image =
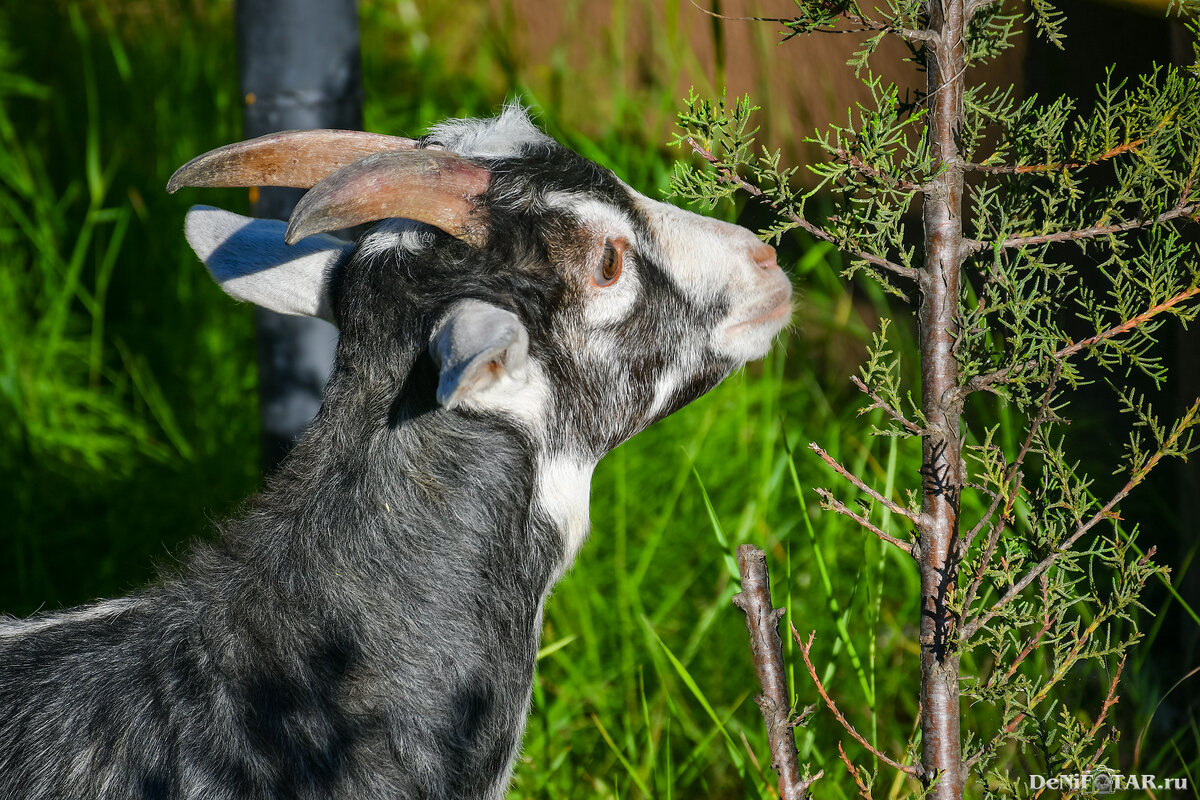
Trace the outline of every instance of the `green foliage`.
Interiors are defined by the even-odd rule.
[[[872,434],[897,437],[908,437],[914,432],[913,426],[919,430],[928,429],[928,423],[918,403],[914,400],[911,391],[902,389],[901,367],[901,353],[889,348],[888,340],[889,318],[880,318],[880,330],[873,334],[873,340],[867,350],[867,361],[860,371],[863,385],[872,388],[878,398],[897,414],[888,417],[888,426],[884,428],[875,427]],[[902,420],[909,420],[913,425],[905,427]]]
[[[167,175],[184,157],[235,136],[213,107],[230,107],[231,92],[212,94],[211,85],[233,80],[232,59],[200,54],[230,17],[219,10],[182,21],[169,15],[158,24],[178,26],[172,37],[148,38],[131,48],[117,21],[102,9],[68,3],[15,6],[0,17],[0,335],[0,475],[7,514],[1,529],[5,578],[0,584],[6,612],[28,613],[38,607],[120,593],[149,576],[164,547],[208,530],[207,514],[230,507],[255,486],[256,422],[244,399],[253,389],[250,326],[201,272],[177,230],[186,202],[162,192]]]
[[[105,208],[112,182],[113,164],[101,165],[94,129],[89,126],[87,176],[61,189],[53,185],[41,152],[25,146],[8,110],[14,101],[24,100],[40,105],[49,100],[46,88],[14,74],[12,53],[0,48],[0,74],[4,74],[0,114],[0,231],[9,262],[0,287],[0,346],[4,355],[0,386],[0,425],[10,446],[3,449],[3,471],[12,473],[28,458],[103,470],[121,467],[134,452],[161,460],[166,454],[144,419],[134,414],[122,399],[135,384],[130,373],[107,371],[103,352],[106,296],[132,213],[128,207]],[[86,312],[86,324],[69,313],[76,304]]]
[[[984,241],[1117,224],[1162,214],[1189,198],[1198,165],[1196,144],[1200,123],[1193,112],[1200,97],[1200,86],[1178,67],[1161,67],[1134,80],[1114,80],[1110,71],[1085,113],[1078,113],[1076,100],[1061,98],[1042,106],[1034,97],[1017,104],[1007,92],[985,94],[981,86],[970,92],[965,102],[968,108],[964,158],[975,159],[975,147],[989,129],[1000,130],[990,153],[979,161],[986,165],[1008,164],[1024,171],[999,174],[997,180],[971,187],[975,204],[975,237]],[[1083,247],[1121,248],[1120,237],[1098,238],[1079,244]]]
[[[783,38],[785,42],[794,37],[824,30],[835,31],[840,29],[846,16],[860,17],[861,13],[857,3],[852,0],[838,0],[834,2],[825,2],[825,0],[794,0],[798,13],[795,17],[780,21],[784,28]]]
[[[1001,3],[993,3],[985,6],[972,16],[968,24],[965,38],[966,48],[965,60],[970,67],[987,63],[1014,46],[1013,40],[1019,33],[1021,16],[1017,13],[1005,13]]]
[[[1043,37],[1052,44],[1061,49],[1064,45],[1065,39],[1062,29],[1065,16],[1061,10],[1047,0],[1031,0],[1028,14],[1025,18],[1025,22],[1033,22],[1038,35]]]
[[[676,172],[676,194],[703,203],[745,192],[764,201],[771,214],[761,235],[776,238],[798,228],[835,245],[852,260],[847,274],[865,273],[901,299],[927,272],[917,212],[947,170],[963,170],[969,219],[953,352],[967,425],[964,451],[968,476],[961,495],[957,564],[948,602],[956,627],[952,646],[961,660],[966,763],[983,796],[1030,796],[1029,782],[1010,773],[1016,762],[1030,775],[1081,772],[1116,758],[1115,700],[1118,680],[1132,646],[1141,639],[1138,614],[1149,581],[1170,585],[1168,572],[1137,546],[1138,528],[1123,529],[1117,507],[1165,458],[1185,459],[1196,452],[1197,404],[1167,423],[1137,385],[1162,388],[1169,377],[1158,342],[1169,319],[1187,325],[1200,313],[1200,250],[1186,224],[1197,217],[1195,181],[1200,158],[1200,86],[1190,69],[1162,65],[1134,79],[1117,80],[1110,70],[1092,98],[1018,98],[1011,87],[991,88],[967,79],[962,125],[956,128],[957,164],[943,165],[929,151],[925,93],[901,103],[899,88],[872,73],[867,61],[885,32],[904,37],[919,68],[929,60],[925,10],[893,5],[865,17],[858,7],[800,3],[801,17],[782,21],[786,38],[850,25],[868,37],[852,64],[874,101],[855,109],[845,124],[814,134],[827,159],[809,168],[818,178],[816,189],[802,195],[787,183],[796,170],[780,164],[780,155],[754,151],[749,97],[730,109],[691,95],[680,118],[680,136],[702,160]],[[888,342],[894,327],[883,319],[861,370],[864,408],[885,412],[876,428],[912,459],[932,427],[911,395],[911,364],[923,356]],[[1065,419],[1073,400],[1107,383],[1130,432],[1124,451],[1110,454],[1105,468],[1118,478],[1086,474]],[[1022,11],[1005,2],[970,3],[963,72],[1010,48]],[[1053,45],[1063,46],[1062,12],[1046,2],[1033,2],[1025,19]],[[832,213],[819,222],[804,206],[818,191],[833,196]],[[912,487],[901,506],[919,514],[922,487]],[[921,747],[916,730],[892,750],[915,754]],[[891,795],[925,791],[898,775]],[[1099,691],[1073,692],[1069,681],[1097,679]],[[1165,771],[1189,770],[1189,759],[1159,761]],[[886,778],[872,771],[876,793]]]
[[[757,163],[752,151],[757,128],[748,129],[751,115],[759,108],[751,104],[748,96],[735,100],[731,108],[723,94],[719,101],[711,101],[698,97],[693,90],[689,94],[686,111],[680,113],[680,125],[686,133],[676,136],[673,145],[698,148],[714,156],[715,171],[697,171],[680,162],[676,165],[672,185],[673,196],[713,209],[719,201],[733,197],[739,188],[736,183],[722,177],[720,173],[737,174],[744,168],[751,168]],[[766,177],[777,190],[790,193],[789,180],[795,172],[773,173],[768,170]]]

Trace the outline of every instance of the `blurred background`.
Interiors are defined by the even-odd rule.
[[[164,194],[170,172],[193,156],[243,137],[233,3],[228,0],[6,0],[0,7],[0,609],[16,616],[121,594],[144,582],[255,490],[261,481],[252,313],[222,296],[183,241],[182,214],[194,201],[247,211],[246,191]],[[781,261],[799,288],[798,322],[772,355],[607,457],[594,477],[592,539],[549,603],[534,704],[513,797],[770,797],[768,765],[742,614],[733,607],[728,552],[746,540],[769,548],[777,602],[788,602],[801,630],[817,629],[818,666],[842,709],[885,750],[900,752],[917,719],[916,568],[817,505],[812,486],[833,486],[845,500],[853,496],[804,447],[813,439],[882,489],[914,485],[920,450],[871,436],[851,383],[881,316],[892,317],[896,347],[915,354],[912,316],[868,281],[843,282],[839,254],[797,235],[781,243]],[[759,104],[760,142],[801,164],[816,152],[802,141],[866,96],[845,62],[856,44],[850,37],[806,37],[780,45],[777,26],[717,18],[685,0],[428,2],[360,0],[365,129],[409,136],[446,117],[491,114],[508,98],[524,99],[549,133],[653,197],[665,197],[674,163],[688,155],[667,147],[683,95],[749,94]],[[1143,547],[1156,543],[1179,595],[1156,583],[1148,592],[1142,626],[1149,638],[1126,668],[1118,714],[1125,737],[1115,769],[1200,778],[1194,685],[1183,679],[1198,665],[1196,605],[1196,472],[1171,465],[1123,505],[1126,524],[1141,523]],[[1140,10],[1071,0],[1065,54],[1028,36],[990,68],[985,79],[1045,95],[1089,94],[1108,63],[1127,76],[1187,49],[1160,7]],[[828,771],[817,794],[852,798],[855,789],[837,760],[837,725],[823,713],[798,735],[802,758]],[[1112,408],[1098,402],[1073,408],[1085,471],[1107,480],[1106,452],[1122,440]],[[1173,328],[1164,354],[1180,366],[1163,396],[1167,405],[1199,393],[1194,346]],[[790,3],[705,0],[701,6],[728,16],[788,16]],[[1062,697],[1093,714],[1104,696],[1105,676],[1079,674]],[[898,50],[883,49],[872,63],[903,86],[918,80]],[[753,226],[762,218],[740,201],[714,213]],[[913,789],[885,774],[875,796],[895,796]],[[804,704],[816,699],[802,669],[794,688]],[[843,649],[839,626],[857,643],[855,660]],[[849,755],[865,765],[870,758],[851,742]],[[1025,754],[1013,751],[1006,762],[1021,770]]]

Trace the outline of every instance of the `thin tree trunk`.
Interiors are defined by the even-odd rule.
[[[920,623],[922,763],[925,782],[937,781],[932,796],[940,800],[957,800],[962,797],[963,783],[960,719],[959,660],[954,640],[955,620],[947,605],[958,567],[959,496],[964,480],[962,462],[961,401],[955,398],[960,373],[953,352],[957,329],[957,311],[963,250],[962,207],[963,173],[957,138],[962,122],[965,61],[962,37],[965,25],[963,0],[931,0],[929,28],[938,34],[937,46],[928,48],[929,140],[932,152],[944,167],[924,197],[925,261],[920,277],[921,297],[919,314],[922,358],[922,407],[930,428],[923,440],[923,494],[919,559],[922,590],[922,618]]]

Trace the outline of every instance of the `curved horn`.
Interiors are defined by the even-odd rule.
[[[310,188],[335,171],[368,155],[384,151],[414,149],[417,144],[414,140],[359,131],[319,129],[280,132],[221,147],[194,158],[175,172],[168,182],[167,191],[173,193],[183,186],[218,187],[282,186],[288,187]]]
[[[482,245],[486,239],[486,228],[476,214],[476,200],[487,188],[491,175],[487,169],[448,151],[419,149],[407,151],[396,150],[369,155],[330,175],[315,186],[299,201],[290,218],[284,241],[291,244],[306,236],[394,217],[411,219],[427,223],[476,246]]]

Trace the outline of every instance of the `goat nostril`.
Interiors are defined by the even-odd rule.
[[[765,244],[758,244],[752,249],[750,254],[756,265],[761,269],[765,271],[775,270],[779,269],[775,248]]]

